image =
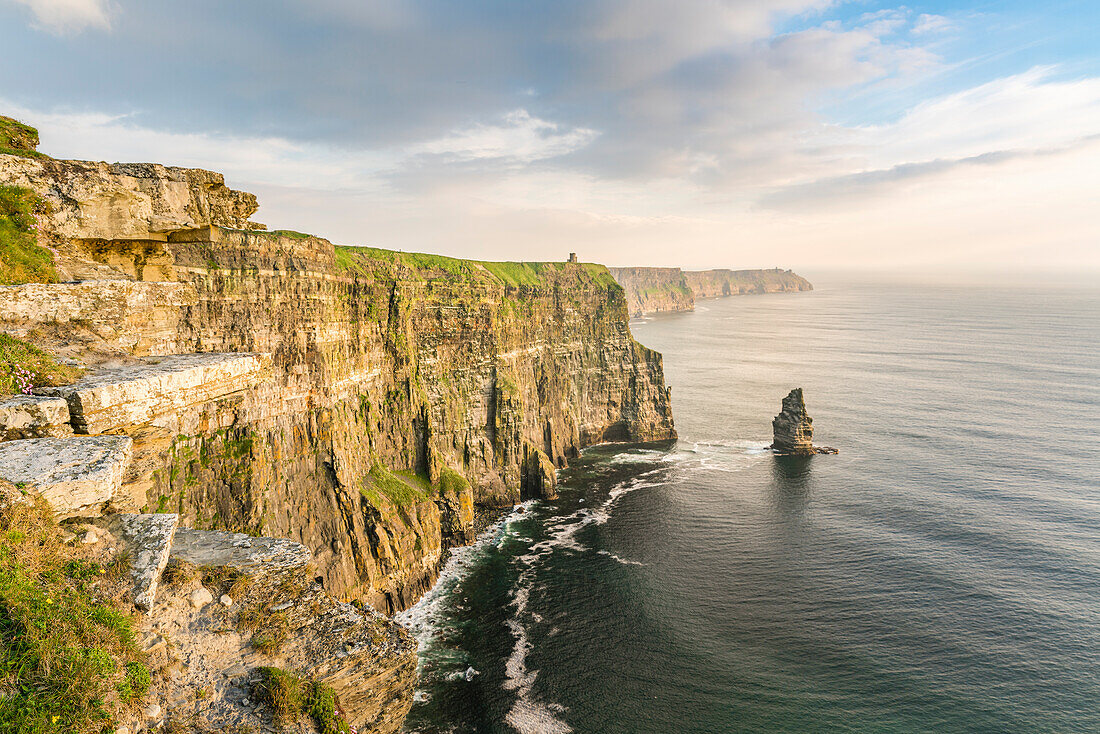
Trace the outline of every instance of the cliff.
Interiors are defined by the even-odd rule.
[[[694,310],[694,294],[683,272],[678,268],[630,267],[628,268],[609,268],[611,275],[625,291],[630,316],[639,316],[649,313],[689,311]]]
[[[610,273],[624,290],[631,316],[639,316],[650,313],[685,311],[694,311],[696,299],[735,295],[806,291],[814,289],[810,282],[789,270],[725,270],[683,271],[678,268],[627,267],[623,268],[609,268]]]
[[[362,602],[386,614],[409,607],[434,581],[445,548],[473,540],[475,508],[508,506],[524,497],[553,497],[554,470],[595,442],[668,440],[676,435],[660,355],[631,338],[625,295],[603,266],[575,263],[490,263],[350,247],[294,232],[267,232],[247,220],[256,209],[255,196],[227,189],[218,173],[145,164],[106,164],[0,153],[0,182],[30,192],[37,204],[36,244],[50,251],[61,283],[18,283],[0,288],[0,330],[46,349],[63,362],[87,367],[87,375],[71,385],[40,388],[33,405],[0,406],[6,436],[31,452],[101,452],[95,481],[30,477],[27,482],[74,516],[172,512],[182,527],[288,538],[307,548],[319,587],[336,600]],[[411,682],[404,682],[401,696],[411,697]]]
[[[814,289],[810,282],[789,270],[777,269],[764,270],[725,270],[685,271],[684,275],[696,298],[705,298],[735,295],[809,291]]]

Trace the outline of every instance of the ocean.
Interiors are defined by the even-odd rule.
[[[1100,289],[824,282],[814,292],[703,300],[695,312],[632,321],[635,338],[662,353],[680,439],[672,445],[595,447],[561,473],[558,501],[526,503],[451,558],[436,588],[401,618],[421,642],[421,678],[406,731],[527,733],[850,732],[1100,732]],[[818,444],[839,448],[837,456],[777,457],[766,449],[781,399],[794,387],[803,387]]]

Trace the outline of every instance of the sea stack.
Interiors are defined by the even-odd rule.
[[[773,420],[773,442],[771,449],[778,454],[789,455],[836,454],[838,450],[826,447],[816,447],[812,445],[813,431],[812,419],[807,413],[802,388],[795,388],[782,400],[782,410]]]

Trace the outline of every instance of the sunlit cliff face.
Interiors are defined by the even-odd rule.
[[[45,151],[58,156],[161,160],[225,171],[230,183],[262,194],[262,222],[308,230],[342,241],[491,259],[558,258],[578,250],[582,259],[624,265],[905,269],[1098,270],[1100,226],[1091,212],[1100,177],[1100,58],[1086,32],[1100,17],[1092,3],[1066,3],[1057,14],[1022,3],[937,2],[906,6],[888,2],[657,0],[527,3],[521,11],[436,2],[367,4],[334,0],[275,8],[249,2],[218,9],[89,0],[21,0],[0,5],[0,41],[35,63],[34,76],[0,69],[0,107],[40,127]]]

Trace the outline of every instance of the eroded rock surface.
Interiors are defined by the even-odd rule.
[[[330,597],[315,580],[308,548],[289,539],[257,538],[231,533],[180,528],[176,533],[172,554],[173,563],[184,562],[186,569],[201,565],[210,574],[228,579],[205,587],[197,574],[164,584],[145,624],[152,665],[166,672],[152,693],[172,723],[202,732],[230,727],[258,730],[272,727],[272,713],[257,694],[260,666],[278,667],[333,687],[346,721],[361,730],[389,734],[398,731],[412,702],[410,693],[416,677],[415,641],[398,625],[371,609],[340,602]],[[224,596],[230,603],[213,603]]]
[[[783,399],[781,412],[773,419],[773,442],[771,449],[778,454],[793,455],[806,455],[826,453],[836,454],[838,450],[826,447],[817,447],[812,444],[813,428],[812,419],[807,413],[802,388],[795,388]]]
[[[103,522],[113,535],[126,543],[131,552],[130,561],[130,574],[133,581],[133,604],[145,612],[152,608],[156,595],[160,577],[168,561],[179,519],[179,514],[138,514],[120,513],[106,517]]]
[[[177,432],[187,429],[187,409],[251,387],[261,379],[265,361],[263,355],[231,353],[204,353],[151,358],[136,364],[98,371],[68,386],[38,389],[40,393],[62,397],[68,402],[71,422],[76,432],[94,435],[117,429],[152,424]]]
[[[75,436],[68,438],[37,438],[0,442],[0,477],[42,495],[59,518],[99,515],[119,489],[132,456],[132,439],[125,436]]]
[[[67,401],[57,397],[29,395],[20,395],[0,402],[0,440],[9,440],[26,438],[61,437],[72,435],[73,431],[69,423],[69,411]]]

